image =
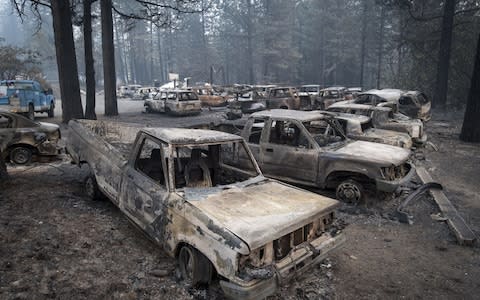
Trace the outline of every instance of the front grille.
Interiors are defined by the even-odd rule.
[[[388,180],[397,180],[402,178],[406,175],[407,175],[410,170],[410,166],[408,163],[404,163],[404,164],[387,168],[385,168],[385,178]]]
[[[311,241],[319,236],[325,232],[328,227],[333,222],[334,216],[333,212],[327,215],[292,232],[278,239],[273,241],[273,246],[274,250],[275,260],[280,260],[287,256],[293,248],[305,242]]]

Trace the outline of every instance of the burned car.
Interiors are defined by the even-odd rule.
[[[263,110],[266,108],[265,101],[265,97],[255,88],[250,88],[246,89],[243,89],[235,92],[235,96],[228,100],[228,110],[227,115],[228,119],[234,119],[241,118],[243,114],[253,113],[254,112]]]
[[[409,149],[412,147],[412,140],[409,134],[401,132],[390,130],[374,128],[371,118],[363,115],[358,115],[341,113],[323,112],[334,117],[342,126],[345,134],[350,138],[354,140],[360,140],[385,144],[399,147]]]
[[[303,104],[304,103],[308,103],[310,100],[310,104],[307,110],[315,109],[317,104],[321,100],[320,93],[321,88],[320,85],[316,85],[312,84],[310,85],[304,85],[300,86],[298,90],[298,94]]]
[[[191,88],[197,95],[203,107],[213,107],[224,106],[227,104],[226,95],[217,90],[210,86],[204,86],[202,87],[193,87]]]
[[[426,121],[430,120],[431,116],[431,103],[423,92],[415,91],[405,91],[397,89],[383,89],[379,90],[370,90],[359,94],[356,99],[348,101],[349,103],[373,105],[376,106],[386,106],[391,107],[401,113],[411,118]],[[393,108],[389,103],[396,104]]]
[[[193,285],[210,283],[215,273],[224,292],[229,298],[253,299],[264,298],[273,293],[281,282],[323,260],[328,253],[342,244],[346,237],[334,227],[335,210],[339,204],[336,200],[314,194],[262,176],[261,172],[245,142],[241,137],[216,131],[172,128],[142,128],[137,125],[82,120],[69,122],[71,133],[67,142],[67,149],[75,163],[88,165],[91,171],[85,182],[87,194],[93,198],[103,193],[132,221],[171,256],[177,259],[179,272],[183,279]]]
[[[9,141],[4,148],[4,156],[15,164],[27,164],[31,161],[33,156],[54,156],[58,154],[60,149],[58,143],[61,136],[59,126],[55,124],[33,121],[20,115],[2,111],[0,111],[0,137],[3,139],[9,136]]]
[[[392,108],[369,105],[345,103],[340,102],[332,105],[326,110],[330,112],[337,112],[368,116],[372,119],[372,124],[374,128],[390,130],[400,132],[408,133],[415,144],[420,145],[424,144],[427,140],[427,135],[424,131],[424,125],[422,121],[417,119],[412,119],[400,113],[394,113]]]
[[[345,93],[347,89],[344,87],[330,87],[320,90],[319,94],[319,98],[315,104],[316,109],[322,109],[322,110],[327,108],[333,103],[345,100]]]
[[[198,98],[197,94],[192,91],[188,90],[174,90],[162,91],[155,95],[153,99],[145,99],[144,106],[147,113],[158,112],[162,112],[173,115],[186,115],[197,114],[201,113],[201,103]]]
[[[309,112],[277,109],[258,112],[251,114],[241,132],[265,175],[286,182],[325,189],[336,189],[337,199],[347,202],[358,203],[363,199],[367,190],[386,192],[393,192],[399,187],[409,182],[415,172],[414,166],[408,161],[410,154],[409,150],[394,146],[364,141],[354,141],[345,136],[341,124],[331,116],[313,111]],[[239,126],[231,126],[227,123],[210,127],[227,132],[237,132]]]
[[[277,87],[269,89],[266,99],[266,107],[269,109],[291,109],[298,110],[302,108],[302,104],[300,98],[297,93],[297,90],[293,87]],[[304,105],[310,105],[310,103],[304,103]]]

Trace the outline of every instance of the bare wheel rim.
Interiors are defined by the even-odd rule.
[[[191,249],[187,247],[183,247],[180,252],[179,257],[180,269],[183,279],[187,281],[191,282],[193,278],[194,266],[194,262],[193,253]]]
[[[338,186],[337,195],[340,199],[350,202],[356,203],[360,201],[362,194],[360,189],[357,185],[357,184],[349,182],[345,182],[343,183],[342,183]]]
[[[25,148],[18,148],[14,150],[14,151],[12,159],[16,164],[25,164],[29,162],[31,155],[30,150],[29,150]]]

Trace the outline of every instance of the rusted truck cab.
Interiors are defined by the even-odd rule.
[[[86,181],[86,191],[92,198],[102,192],[131,220],[170,255],[178,260],[178,268],[183,278],[193,285],[210,283],[215,273],[220,280],[220,285],[228,298],[260,299],[274,293],[279,284],[325,258],[328,253],[343,243],[344,235],[334,226],[335,210],[339,203],[335,200],[299,189],[263,176],[244,140],[238,136],[217,131],[167,128],[142,128],[135,125],[89,121],[70,121],[71,133],[67,142],[67,149],[76,164],[89,164],[91,174]]]

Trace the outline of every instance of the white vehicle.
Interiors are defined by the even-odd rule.
[[[139,85],[135,85],[129,85],[121,86],[117,88],[117,97],[122,98],[132,98],[137,89],[141,88],[143,86]]]
[[[184,115],[199,114],[201,111],[201,102],[195,92],[188,90],[182,90],[178,89],[176,90],[162,91],[156,95],[153,99],[146,99],[144,103],[145,108],[147,113],[156,112],[163,112],[175,115]]]
[[[133,95],[132,99],[135,100],[145,100],[150,97],[151,94],[155,94],[159,92],[158,88],[154,87],[142,87],[138,89],[137,89]]]

